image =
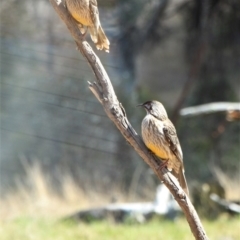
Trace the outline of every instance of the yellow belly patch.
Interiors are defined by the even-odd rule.
[[[163,160],[168,160],[169,157],[166,151],[165,152],[162,148],[156,147],[157,146],[151,143],[150,144],[146,144],[149,149],[157,156],[161,158]]]
[[[73,12],[72,15],[73,18],[80,23],[85,26],[91,26],[92,24],[91,20],[88,19],[82,16],[75,12]]]

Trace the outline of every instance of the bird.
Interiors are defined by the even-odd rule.
[[[99,17],[98,5],[96,0],[65,0],[66,7],[69,12],[71,15],[78,23],[79,28],[81,32],[85,37],[86,33],[89,28],[91,38],[92,40],[95,44],[97,49],[100,50],[104,50],[109,53],[110,43],[101,26],[100,20]],[[84,28],[87,27],[87,29]]]
[[[161,168],[166,167],[169,171],[173,171],[174,175],[178,180],[185,193],[189,196],[189,192],[185,176],[184,170],[183,159],[183,155],[179,140],[177,135],[176,130],[173,124],[168,117],[167,113],[164,107],[160,102],[154,100],[152,101],[148,101],[142,104],[137,105],[145,108],[147,113],[143,120],[142,119],[141,129],[143,141],[149,150],[155,155],[164,161],[160,166]]]

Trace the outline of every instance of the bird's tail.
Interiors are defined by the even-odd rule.
[[[181,167],[177,170],[179,171],[177,172],[173,169],[172,173],[178,180],[180,185],[186,194],[189,196],[189,192],[185,176],[184,171],[184,170],[183,166],[179,166]]]
[[[178,178],[180,185],[183,189],[185,193],[189,196],[189,192],[188,187],[186,180],[186,177],[185,176],[183,167],[182,167],[179,169]]]
[[[100,25],[97,32],[95,28],[90,28],[90,33],[92,40],[95,44],[97,49],[100,50],[106,50],[104,51],[109,52],[109,49],[110,43],[103,30],[101,26]]]

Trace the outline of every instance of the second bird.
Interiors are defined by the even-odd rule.
[[[156,101],[148,101],[139,105],[145,108],[147,114],[142,122],[142,134],[143,140],[148,149],[150,149],[154,154],[160,158],[165,162],[163,166],[165,166],[171,171],[172,169],[175,176],[176,176],[181,186],[187,195],[189,195],[188,187],[184,173],[183,156],[180,144],[177,135],[175,127],[169,119],[166,111],[164,107],[160,102]]]
[[[96,0],[65,0],[67,9],[75,20],[78,22],[81,32],[84,33],[87,31],[84,27],[85,25],[88,29],[89,27],[90,35],[92,40],[95,44],[97,49],[100,50],[104,50],[109,53],[109,49],[110,43],[103,30],[100,23],[99,14],[98,8]]]

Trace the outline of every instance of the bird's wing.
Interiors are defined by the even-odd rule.
[[[187,195],[189,195],[189,192],[185,176],[184,171],[183,160],[183,156],[181,148],[177,135],[176,130],[174,126],[170,120],[169,119],[164,121],[163,128],[164,135],[166,140],[169,144],[169,146],[171,150],[176,157],[177,161],[178,159],[178,163],[177,165],[175,160],[175,162],[172,174],[178,179],[181,186]]]
[[[96,6],[97,8],[98,3],[97,5],[97,0],[90,0],[90,2],[89,0],[90,4],[92,4]]]
[[[170,120],[168,119],[169,120],[165,120],[163,124],[163,130],[165,137],[166,140],[169,144],[170,149],[180,162],[183,163],[183,156],[181,148],[177,135],[176,130],[174,126]]]
[[[94,26],[96,29],[97,31],[100,25],[99,14],[97,3],[97,1],[95,0],[90,0],[89,3],[90,12],[92,21]]]

